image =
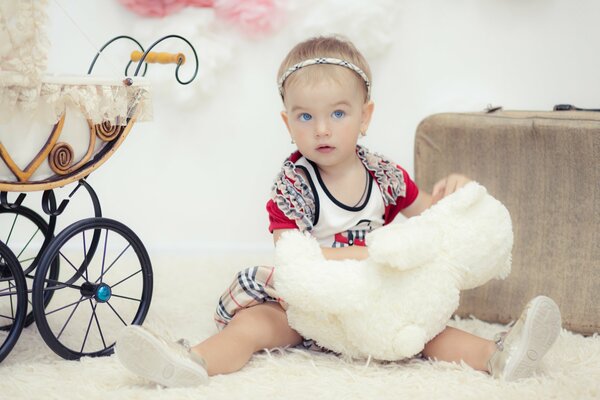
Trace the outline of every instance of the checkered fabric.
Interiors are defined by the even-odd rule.
[[[264,266],[254,266],[245,269],[237,273],[229,288],[221,295],[215,312],[214,319],[218,329],[221,330],[229,323],[237,311],[266,302],[277,302],[286,310],[288,305],[277,295],[273,285],[275,268]],[[301,346],[307,349],[322,352],[328,352],[330,351],[317,345],[313,340],[304,338]]]
[[[230,287],[220,297],[214,317],[216,323],[219,330],[223,329],[229,322],[238,310],[251,307],[268,301],[280,303],[285,309],[287,306],[277,294],[273,286],[274,267],[260,266],[254,266],[238,272]]]

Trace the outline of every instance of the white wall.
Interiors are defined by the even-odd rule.
[[[105,215],[123,221],[138,233],[153,254],[161,251],[264,250],[272,247],[265,207],[273,178],[281,162],[293,149],[278,113],[282,109],[274,81],[279,62],[297,39],[320,29],[306,30],[305,9],[300,6],[277,34],[252,40],[222,25],[202,35],[197,24],[207,18],[207,11],[189,9],[164,20],[146,20],[123,9],[115,0],[50,0],[50,38],[52,42],[48,70],[57,73],[85,73],[97,47],[117,34],[133,34],[146,46],[165,32],[212,38],[213,48],[197,46],[198,53],[217,52],[213,44],[223,40],[223,59],[233,56],[191,87],[177,87],[170,67],[153,66],[147,76],[159,82],[154,93],[154,122],[137,124],[119,151],[88,180],[100,194]],[[600,107],[598,92],[600,85],[598,41],[600,34],[600,1],[594,0],[425,0],[380,3],[363,1],[365,10],[380,4],[399,4],[398,14],[390,13],[386,26],[360,19],[345,21],[347,35],[360,44],[369,32],[382,43],[389,41],[392,45],[369,48],[374,76],[375,117],[364,143],[374,150],[382,152],[413,171],[413,136],[419,120],[434,112],[482,110],[489,103],[509,109],[550,110],[555,103],[572,103],[582,107]],[[99,63],[99,72],[110,72],[112,64],[125,65],[108,53]],[[67,11],[80,28],[76,28],[61,8]]]

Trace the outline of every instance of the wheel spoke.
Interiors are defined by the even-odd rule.
[[[42,290],[44,291],[57,290],[67,287],[74,289],[81,290],[81,286],[79,286],[58,281],[47,278],[43,280],[45,283],[49,283],[60,284],[50,287],[46,287]]]
[[[86,240],[85,231],[82,232],[83,240],[83,257],[85,268],[85,280],[88,281],[88,275],[87,266],[89,265],[89,261],[87,258]]]
[[[14,228],[16,223],[16,221],[19,215],[18,213],[15,213],[15,217],[12,223],[12,225],[8,235],[7,238],[4,243],[5,243],[7,246],[9,242]]]
[[[10,288],[11,287],[0,290],[0,297],[11,296],[11,297],[17,295],[18,293],[18,291],[9,291],[12,289]],[[5,291],[9,290],[8,291],[8,292]]]
[[[120,253],[117,257],[109,266],[103,274],[98,278],[96,280],[94,283],[98,283],[98,281],[102,279],[104,275],[108,273],[108,272],[114,265],[119,259],[131,246],[131,245],[132,244],[128,243],[124,250]]]
[[[10,296],[11,312],[12,317],[14,321],[14,309],[13,296]],[[9,283],[9,288],[11,288],[11,286],[15,287],[16,290],[16,286],[13,286],[11,282],[9,280],[8,285]],[[18,293],[18,291],[15,291],[15,293]]]
[[[37,228],[33,235],[30,238],[21,251],[16,255],[17,259],[18,259],[27,248],[35,236],[36,236],[40,229],[38,228]]]
[[[100,326],[100,325],[97,314],[95,312],[95,306],[93,309],[93,315],[96,322],[96,325],[100,334],[101,339],[104,347],[105,348],[107,347],[102,330]]]
[[[61,252],[58,253],[68,262],[68,263],[75,271],[78,274],[80,274],[79,271],[69,259]]]
[[[32,257],[25,259],[20,259],[19,262],[22,266],[25,262],[27,262],[33,260],[37,257],[35,256],[33,257]]]
[[[87,299],[82,296],[79,300],[56,309],[45,313],[46,316],[62,310],[64,309],[75,305],[81,303],[81,302],[86,300]]]
[[[7,316],[2,314],[0,314],[0,318],[3,318],[8,319],[12,321],[14,321],[14,317]]]
[[[60,337],[64,331],[69,322],[77,309],[81,302],[78,302],[67,319],[65,323],[59,333],[56,337],[58,339],[60,339]],[[83,299],[83,296],[81,296],[80,300]]]
[[[112,306],[110,303],[111,302],[106,302],[106,303],[116,315],[121,321],[123,324],[123,325],[127,326],[127,324],[120,315]]]
[[[113,293],[112,292],[111,297],[114,297],[126,299],[138,302],[141,302],[141,299],[138,299],[121,295],[118,295]]]
[[[132,274],[125,278],[113,285],[111,285],[111,288],[113,288],[117,286],[123,282],[131,278],[141,272],[142,272],[142,269],[141,269],[136,272]]]
[[[101,268],[100,283],[104,282],[103,281],[103,277],[105,272],[104,268],[105,266],[106,255],[108,236],[108,229],[105,229],[106,232],[105,237],[104,247]]]
[[[90,315],[90,319],[88,323],[88,324],[84,338],[81,348],[80,353],[83,353],[84,348],[87,341],[87,339],[95,313],[95,307],[92,303],[91,299],[89,299],[91,307],[92,307],[92,314]]]

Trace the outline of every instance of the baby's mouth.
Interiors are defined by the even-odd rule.
[[[322,145],[317,147],[317,151],[330,151],[334,149],[334,147],[332,146],[326,145]]]

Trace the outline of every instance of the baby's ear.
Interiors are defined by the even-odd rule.
[[[283,121],[286,126],[286,127],[291,134],[290,126],[289,128],[289,122],[288,115],[286,111],[281,111],[280,115],[281,115]]]
[[[365,103],[364,103],[362,107],[361,126],[361,131],[363,132],[367,132],[373,114],[374,108],[374,103],[373,101],[369,101]]]

